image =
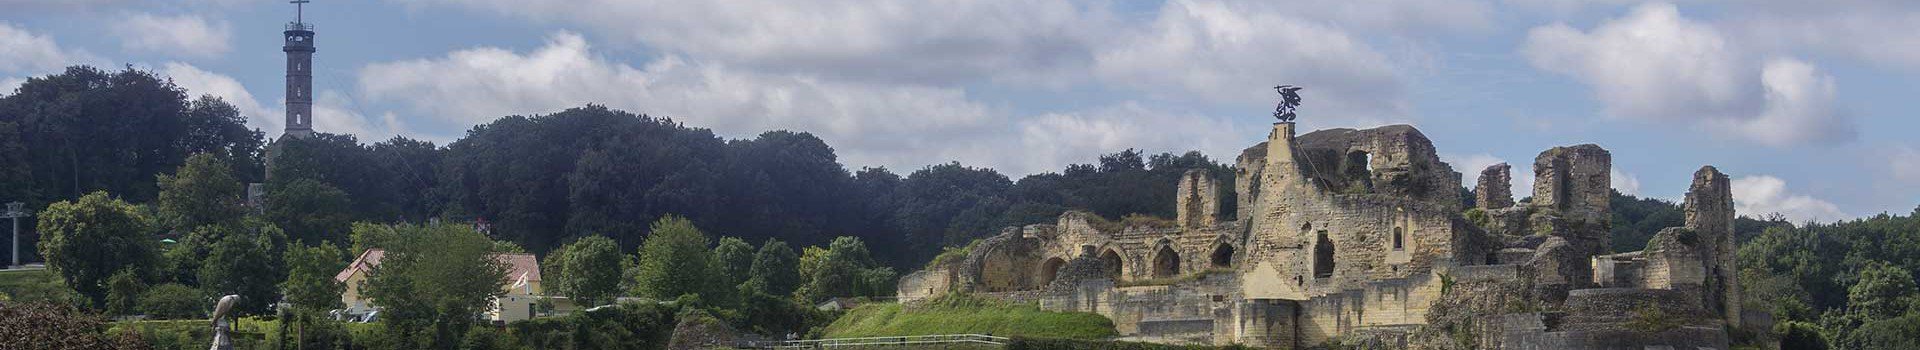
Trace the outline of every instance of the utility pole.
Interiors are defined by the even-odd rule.
[[[10,267],[21,265],[20,259],[19,240],[19,218],[28,216],[29,214],[24,208],[24,203],[20,202],[12,202],[6,204],[4,213],[0,213],[0,218],[11,218],[13,231],[11,256],[12,260]]]

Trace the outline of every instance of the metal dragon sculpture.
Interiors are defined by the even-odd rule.
[[[1281,95],[1282,99],[1277,106],[1273,116],[1283,122],[1292,122],[1296,117],[1295,110],[1301,104],[1302,100],[1298,92],[1304,88],[1291,85],[1280,85],[1273,88]]]

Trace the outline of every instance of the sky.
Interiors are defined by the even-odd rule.
[[[1920,127],[1914,112],[1920,76],[1920,1],[1683,1],[1467,0],[1135,1],[973,0],[969,1],[313,0],[303,14],[315,28],[315,130],[356,135],[365,143],[401,136],[447,144],[473,126],[504,116],[545,114],[588,104],[665,117],[730,138],[749,138],[768,130],[806,131],[827,140],[849,168],[884,167],[902,173],[948,161],[993,168],[1012,177],[1051,171],[1132,147],[1153,153],[1197,150],[1225,163],[1269,132],[1276,84],[1302,85],[1301,130],[1407,124],[1419,127],[1470,185],[1481,168],[1504,161],[1516,166],[1516,192],[1526,193],[1532,157],[1550,147],[1594,142],[1613,152],[1614,188],[1628,194],[1674,200],[1682,198],[1696,169],[1709,164],[1732,176],[1737,211],[1746,216],[1779,213],[1794,221],[1830,221],[1887,213],[1906,215],[1920,205],[1920,140],[1907,136]],[[27,80],[79,64],[148,70],[166,76],[193,95],[214,94],[238,106],[254,126],[277,138],[284,119],[282,32],[296,10],[283,1],[0,0],[0,96]]]

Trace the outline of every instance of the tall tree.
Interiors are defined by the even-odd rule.
[[[293,240],[316,243],[343,244],[347,240],[352,220],[353,205],[346,192],[315,179],[296,179],[282,185],[271,188],[265,198],[266,205],[265,218],[283,228]]]
[[[155,203],[160,223],[171,230],[186,231],[207,225],[236,223],[247,212],[242,202],[245,190],[238,178],[234,176],[232,167],[215,155],[208,153],[192,155],[173,175],[162,174],[157,176],[160,192]]]
[[[602,236],[588,236],[580,239],[556,251],[555,273],[559,275],[557,281],[550,278],[548,282],[559,282],[553,285],[556,292],[574,300],[577,305],[587,306],[605,304],[618,295],[622,274],[621,260],[623,257],[615,241]]]
[[[669,216],[656,221],[651,227],[651,234],[638,251],[639,261],[636,284],[641,288],[636,294],[657,299],[672,299],[683,295],[711,292],[709,279],[715,277],[711,272],[710,254],[708,250],[709,240],[706,235],[685,218]]]
[[[751,288],[770,295],[785,296],[791,295],[799,286],[802,276],[797,268],[799,264],[799,257],[785,242],[771,239],[762,245],[755,255],[750,270],[750,277],[747,283],[758,287]]]
[[[33,145],[24,150],[33,188],[11,194],[26,195],[29,203],[46,203],[61,199],[76,198],[93,191],[107,191],[136,202],[144,202],[157,196],[154,175],[170,172],[181,165],[188,155],[199,153],[219,154],[244,174],[256,168],[263,134],[246,129],[243,117],[229,105],[209,96],[190,102],[184,90],[151,72],[129,69],[113,72],[77,65],[59,74],[27,79],[12,95],[0,97],[0,123],[13,124],[20,145]]]
[[[151,272],[158,255],[155,240],[149,236],[151,219],[135,206],[102,192],[94,192],[74,201],[55,202],[37,215],[42,237],[38,245],[49,267],[59,273],[68,285],[91,301],[91,305],[102,306],[106,298],[105,279],[118,272],[131,269],[143,275]]]
[[[270,312],[272,306],[280,300],[278,283],[285,278],[283,257],[286,243],[286,234],[274,226],[258,221],[252,221],[241,225],[220,225],[202,226],[200,237],[211,237],[206,258],[198,268],[197,275],[199,286],[207,295],[216,296],[234,294],[242,297],[234,310],[247,314],[264,314]]]
[[[750,271],[755,259],[755,248],[741,239],[733,237],[721,237],[713,251],[715,273],[720,277],[718,281],[726,288],[733,288],[750,278]]]
[[[397,339],[422,339],[403,346],[412,348],[453,348],[475,322],[475,315],[486,310],[491,299],[503,295],[508,266],[493,257],[495,244],[484,235],[467,226],[447,224],[421,226],[403,225],[395,226],[396,238],[388,242],[382,263],[370,270],[363,292],[381,308],[387,331]]]

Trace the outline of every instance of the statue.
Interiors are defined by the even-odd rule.
[[[211,317],[213,331],[212,344],[209,350],[233,350],[233,343],[231,338],[228,333],[231,329],[231,318],[229,314],[240,296],[236,295],[227,295],[220,298],[217,302]]]
[[[1282,96],[1282,101],[1277,105],[1273,116],[1284,122],[1290,122],[1296,118],[1295,109],[1301,104],[1302,99],[1297,92],[1303,88],[1290,85],[1280,85],[1273,88]]]

